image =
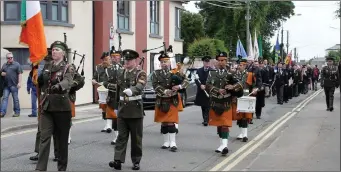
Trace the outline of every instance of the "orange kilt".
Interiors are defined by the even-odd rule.
[[[113,110],[110,106],[106,106],[106,112],[105,110],[106,114],[106,118],[111,119],[116,119],[117,117],[117,116],[114,109]]]
[[[154,122],[162,123],[165,122],[173,123],[177,123],[179,122],[178,107],[176,107],[172,104],[170,104],[170,108],[168,112],[166,113],[162,112],[156,105],[155,108]]]
[[[182,100],[180,94],[178,94],[178,99],[179,103],[177,108],[178,108],[179,111],[183,111],[183,107]]]
[[[75,117],[75,103],[70,101],[71,110],[72,116],[73,117]]]
[[[209,125],[212,126],[225,126],[232,127],[232,121],[233,111],[231,107],[228,111],[224,111],[221,115],[217,115],[212,109],[210,109],[209,114]]]
[[[99,108],[102,109],[103,112],[105,112],[107,108],[107,104],[99,104]]]

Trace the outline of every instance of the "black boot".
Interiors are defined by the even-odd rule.
[[[38,161],[39,154],[34,155],[36,156],[31,156],[29,159],[33,161]]]
[[[134,163],[136,164],[133,164],[132,170],[139,170],[140,168],[140,167],[139,163]]]
[[[117,170],[121,170],[121,166],[122,168],[121,163],[119,160],[114,160],[116,161],[110,161],[109,164],[110,167],[116,169]]]
[[[221,154],[223,155],[227,155],[229,151],[227,147],[226,147],[222,150]]]

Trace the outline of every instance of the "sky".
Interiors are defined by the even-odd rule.
[[[340,19],[335,17],[335,12],[338,7],[337,2],[339,1],[294,1],[295,7],[294,11],[297,16],[293,16],[286,21],[283,26],[284,30],[284,41],[285,47],[287,42],[287,29],[289,32],[289,51],[294,49],[296,46],[296,51],[299,57],[299,60],[307,60],[312,58],[316,56],[319,57],[325,57],[325,49],[332,47],[336,44],[340,44]],[[191,12],[197,13],[200,10],[195,7],[195,1],[192,1],[187,4],[184,4],[185,9]],[[271,44],[275,45],[277,37],[277,33],[271,40]],[[281,42],[281,34],[278,41]]]

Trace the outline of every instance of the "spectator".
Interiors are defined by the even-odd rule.
[[[36,85],[34,85],[32,78],[32,70],[29,74],[27,81],[27,90],[28,94],[31,94],[31,102],[32,114],[28,115],[30,117],[37,117],[37,92]],[[38,76],[40,75],[41,71],[41,70],[38,69]],[[31,66],[33,69],[33,64]]]
[[[13,108],[15,115],[14,113],[13,117],[19,117],[20,115],[20,107],[18,95],[18,91],[21,87],[22,83],[22,75],[23,71],[20,64],[14,60],[13,54],[10,52],[6,54],[7,62],[2,66],[1,70],[1,74],[4,78],[4,84],[3,97],[1,105],[1,109],[0,113],[2,118],[6,115],[8,100],[9,94],[11,93],[13,98],[14,110]]]
[[[317,83],[320,75],[320,71],[317,66],[316,64],[315,67],[313,70],[312,81],[312,85],[314,90],[317,91]]]

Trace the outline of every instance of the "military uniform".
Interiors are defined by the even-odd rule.
[[[242,140],[243,142],[247,142],[248,140],[247,132],[248,124],[252,119],[253,118],[253,114],[251,113],[246,113],[238,112],[240,113],[236,113],[234,117],[234,120],[237,120],[237,124],[241,130],[239,135],[237,137],[238,140]],[[244,96],[248,96],[250,92],[249,91],[247,82],[248,73],[246,69],[242,70],[244,71],[238,70],[237,69],[236,76],[236,77],[242,85],[243,87],[243,94]],[[240,64],[245,65],[246,65],[246,60],[242,59],[241,61],[240,59]],[[236,109],[236,104],[235,107]],[[236,101],[235,103],[237,103]],[[235,109],[234,111],[236,111]]]
[[[197,73],[198,77],[195,81],[195,82],[197,86],[197,90],[195,102],[196,105],[201,106],[203,121],[202,125],[206,126],[208,125],[209,111],[209,95],[207,95],[208,93],[204,90],[201,89],[201,85],[206,85],[206,81],[208,76],[209,71],[213,70],[213,69],[209,67],[207,68],[202,67],[197,70]],[[209,62],[209,60],[212,58],[208,56],[206,56],[202,58],[202,61]]]
[[[324,89],[326,99],[327,111],[332,111],[334,110],[333,106],[333,102],[334,98],[335,87],[339,87],[339,76],[338,71],[339,73],[337,66],[333,65],[329,65],[322,68],[321,77],[321,87],[325,88]],[[327,60],[333,60],[334,62],[334,58],[328,57]]]
[[[218,133],[220,138],[220,146],[216,150],[217,153],[222,153],[222,155],[226,155],[228,152],[228,147],[229,127],[232,127],[232,123],[233,111],[231,104],[232,98],[237,90],[243,92],[242,84],[238,83],[238,79],[224,67],[225,68],[220,68],[215,71],[210,71],[206,83],[206,89],[210,96],[211,97],[210,101],[209,120],[209,125],[218,127]],[[222,52],[216,56],[216,60],[223,59],[227,61],[227,52]],[[227,86],[233,87],[227,90]]]
[[[188,86],[188,82],[185,76],[179,73],[173,73],[168,69],[161,69],[159,70],[155,70],[152,75],[152,84],[154,89],[156,93],[156,102],[155,111],[154,122],[162,123],[161,129],[164,139],[164,143],[161,148],[166,149],[171,148],[170,150],[174,152],[177,150],[176,139],[176,134],[177,130],[176,125],[179,121],[179,117],[178,113],[181,102],[179,102],[179,95],[178,90],[180,89],[184,89]],[[166,53],[162,51],[160,56],[158,57],[159,61],[169,61],[169,57]],[[177,90],[172,90],[173,86],[177,86],[180,88]]]
[[[41,137],[40,142],[38,164],[37,162],[36,170],[46,171],[49,156],[51,137],[53,133],[58,139],[53,141],[56,141],[58,145],[58,171],[65,171],[67,167],[68,157],[68,138],[71,121],[71,109],[69,95],[69,91],[72,85],[75,70],[71,64],[70,66],[64,61],[62,61],[58,64],[54,64],[54,62],[45,65],[41,75],[38,77],[39,88],[41,88],[41,104],[43,112],[41,115],[40,124]],[[66,52],[67,49],[67,45],[59,41],[57,41],[50,47],[56,47],[61,49]]]
[[[130,69],[132,70],[125,69],[120,72],[119,71],[117,84],[112,84],[109,82],[104,82],[104,86],[110,90],[116,90],[117,93],[119,93],[118,116],[117,121],[119,134],[116,143],[114,161],[109,162],[109,166],[119,170],[121,169],[121,163],[125,163],[126,150],[129,137],[129,133],[131,136],[131,157],[133,164],[133,170],[139,170],[140,168],[139,164],[142,157],[142,147],[143,125],[144,110],[143,107],[142,98],[143,90],[147,81],[146,73],[142,70],[136,68]],[[135,60],[139,56],[137,52],[132,50],[125,50],[121,53],[126,60]]]
[[[109,78],[109,77],[106,71],[107,68],[110,68],[110,66],[106,66],[102,63],[100,64],[95,66],[95,70],[93,76],[93,80],[99,83],[107,81]],[[102,117],[104,121],[105,125],[105,127],[100,131],[103,132],[111,133],[112,129],[112,120],[107,120],[106,115],[106,109],[107,105],[102,103],[100,103],[99,106],[100,109],[102,109]],[[103,52],[101,57],[102,61],[105,57],[109,56],[108,52]]]
[[[115,146],[118,135],[117,120],[117,113],[119,100],[119,96],[117,91],[115,90],[109,90],[108,96],[107,98],[106,117],[107,120],[112,120],[112,127],[114,131],[113,134],[113,139],[110,143]],[[121,64],[117,63],[113,63],[111,67],[106,69],[106,70],[107,75],[108,73],[109,79],[107,82],[107,83],[112,84],[117,84],[119,73],[121,73],[123,69],[123,67]],[[111,55],[121,55],[121,51],[119,51],[111,50]]]

